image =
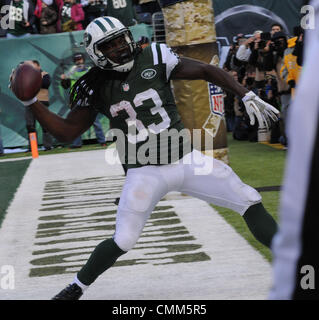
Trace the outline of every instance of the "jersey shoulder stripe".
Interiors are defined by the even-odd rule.
[[[162,60],[163,62],[166,66],[166,80],[169,81],[171,74],[174,69],[178,64],[180,61],[180,60],[179,56],[175,53],[174,53],[172,49],[168,47],[164,44],[161,44],[160,47],[162,56]]]
[[[161,43],[160,45],[160,49],[162,58],[162,63],[166,64],[168,61],[168,48],[165,44]]]
[[[153,63],[154,65],[163,64],[162,57],[162,53],[160,49],[160,44],[156,43],[152,43],[151,46],[152,53],[153,57]]]
[[[153,61],[154,66],[159,65],[165,65],[166,69],[166,80],[169,80],[171,73],[175,67],[176,67],[180,60],[179,56],[170,48],[165,44],[152,43],[151,46]]]
[[[153,57],[153,63],[154,65],[158,65],[158,55],[156,47],[156,43],[152,43],[151,46],[152,53]]]

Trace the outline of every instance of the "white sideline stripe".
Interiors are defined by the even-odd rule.
[[[27,156],[27,157],[16,158],[0,159],[0,163],[3,162],[17,161],[24,160],[32,159],[32,158],[31,156]]]
[[[83,299],[122,299],[126,300],[161,299],[266,299],[270,288],[271,272],[270,264],[238,234],[220,216],[214,209],[205,202],[189,197],[184,197],[179,194],[170,193],[161,204],[174,206],[174,210],[191,235],[195,237],[197,243],[202,245],[201,251],[210,256],[212,260],[193,263],[184,263],[161,265],[136,265],[111,268],[101,276],[86,292]],[[29,278],[28,273],[33,266],[28,262],[37,257],[32,256],[38,223],[38,219],[43,213],[39,211],[41,207],[43,190],[46,182],[50,180],[81,179],[92,177],[122,175],[122,169],[119,165],[110,167],[104,161],[104,150],[40,156],[40,158],[32,161],[13,200],[0,230],[0,265],[13,265],[15,270],[15,290],[0,289],[0,299],[13,299],[17,300],[30,299],[49,299],[73,280],[73,274],[68,274]],[[138,250],[132,250],[119,259],[128,259],[141,258]],[[87,166],[93,161],[95,166]],[[106,154],[113,155],[107,149]]]

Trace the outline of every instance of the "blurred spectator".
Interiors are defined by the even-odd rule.
[[[49,108],[49,89],[51,82],[51,78],[49,74],[41,69],[40,63],[36,59],[29,62],[36,68],[41,71],[42,79],[42,85],[40,90],[37,95],[37,99],[44,105]],[[30,107],[25,107],[25,114],[26,126],[28,134],[28,139],[31,132],[36,132],[36,119]],[[46,151],[53,149],[52,142],[52,137],[45,127],[42,126],[43,138],[43,145]],[[29,142],[29,151],[30,149],[30,140]]]
[[[13,28],[8,28],[6,36],[8,38],[20,38],[29,36],[33,33],[38,33],[35,22],[36,22],[36,18],[34,14],[34,5],[32,1],[24,0],[12,0],[14,1],[9,1],[5,4],[10,5],[10,21],[14,20]]]
[[[271,74],[267,74],[269,75],[266,75],[266,82],[265,87],[263,91],[259,96],[263,96],[266,101],[273,106],[279,110],[281,110],[280,97],[279,99],[278,90],[278,82],[276,76]],[[270,135],[270,143],[279,143],[280,138],[281,134],[282,136],[280,119],[279,117],[279,121],[272,124]]]
[[[141,47],[141,48],[145,49],[144,48],[150,45],[150,40],[149,38],[145,36],[141,36],[138,41],[138,43]]]
[[[228,91],[225,91],[224,104],[225,109],[225,113],[226,127],[228,132],[232,132],[234,128],[235,122],[235,95],[232,93]],[[237,72],[235,71],[229,71],[229,72],[234,78],[234,79],[238,80]]]
[[[287,47],[284,52],[282,60],[278,62],[277,72],[278,86],[278,90],[280,95],[281,105],[281,136],[280,141],[286,148],[288,143],[286,133],[286,125],[289,106],[294,95],[295,87],[299,79],[302,67],[298,63],[298,55],[302,53],[303,31],[301,28],[297,27],[293,29],[295,36],[287,40]]]
[[[49,0],[44,1],[40,0],[32,0],[36,2],[36,7],[34,13],[36,17],[37,17],[39,22],[39,27],[38,27],[40,30],[40,21],[42,14],[42,5],[43,3],[49,6],[51,6],[56,9],[57,15],[57,19],[55,24],[56,30],[56,32],[61,32],[61,15],[63,4],[63,0]]]
[[[138,3],[141,9],[141,12],[146,13],[150,13],[151,15],[156,12],[160,12],[161,10],[161,9],[160,5],[159,5],[157,0],[139,0]]]
[[[281,31],[270,34],[271,36],[270,42],[266,37],[266,45],[263,51],[264,52],[263,59],[264,64],[263,69],[267,71],[264,84],[264,88],[262,88],[262,80],[260,83],[260,98],[264,97],[264,99],[278,109],[282,111],[283,107],[282,106],[285,100],[288,104],[291,97],[286,96],[287,86],[280,77],[280,72],[283,63],[285,51],[287,48],[287,37],[285,33]],[[280,137],[284,135],[283,128],[284,128],[283,123],[282,112],[281,114],[280,121],[272,124],[270,135],[270,143],[276,143],[280,142]]]
[[[104,16],[107,14],[107,0],[81,0],[81,2],[83,9],[85,13],[85,19],[83,25],[84,29],[92,20],[99,17]]]
[[[298,26],[294,28],[294,33],[298,39],[297,39],[294,51],[293,52],[293,56],[294,54],[297,58],[297,60],[296,60],[298,65],[301,66],[303,65],[303,61],[304,37],[304,30],[299,26]]]
[[[83,29],[82,21],[84,21],[85,15],[81,4],[77,3],[76,4],[76,0],[64,0],[64,3],[62,7],[61,16],[61,26],[62,32],[68,32],[80,30],[84,30]]]
[[[278,23],[273,23],[275,24],[272,24],[270,33],[272,37],[276,32],[281,32],[279,31],[283,32],[284,31],[282,25]]]
[[[273,53],[273,66],[275,70],[279,60],[283,58],[286,50],[288,46],[288,40],[287,35],[283,32],[277,32],[272,35],[271,41],[271,45],[270,49]],[[292,41],[294,47],[296,39]]]
[[[236,54],[236,58],[241,61],[248,62],[252,51],[251,50],[251,44],[255,42],[253,41],[260,39],[260,33],[261,35],[262,31],[258,30],[253,33],[253,37],[248,38],[248,39],[241,43],[241,44],[238,49]]]
[[[236,140],[248,140],[248,127],[249,123],[245,120],[244,114],[244,110],[241,106],[240,103],[240,99],[238,99],[235,95],[234,100],[234,111],[235,117],[233,127],[233,138]]]
[[[40,34],[49,34],[56,33],[57,31],[58,12],[58,8],[54,1],[55,0],[41,0],[43,1],[38,1],[35,11],[35,15],[39,18],[39,28]]]
[[[273,34],[272,36],[270,32],[261,33],[260,36],[255,39],[253,44],[251,44],[251,54],[248,61],[251,65],[255,66],[259,71],[270,71],[275,70],[278,63],[279,58],[283,57],[285,49],[287,48],[287,37],[284,33],[280,31]]]
[[[266,101],[274,106],[278,109],[279,109],[279,105],[277,97],[278,97],[278,83],[276,78],[274,75],[268,74],[270,75],[266,75],[266,80],[264,92],[264,97]]]
[[[58,10],[58,18],[56,26],[57,28],[57,32],[62,32],[61,19],[62,19],[61,15],[62,13],[62,9],[64,4],[63,0],[54,0],[55,3],[58,9],[57,12]],[[36,0],[38,1],[40,0]]]
[[[270,46],[271,42],[270,33],[266,33],[262,32],[264,33],[257,34],[254,41],[250,44],[251,54],[249,58],[248,63],[252,65],[261,72],[268,71],[270,71],[274,69],[272,61],[272,53],[270,50]]]
[[[260,98],[266,101],[281,111],[280,121],[271,124],[270,133],[270,143],[276,143],[280,142],[287,147],[287,140],[285,132],[285,123],[287,116],[287,111],[297,82],[299,78],[303,56],[303,31],[301,27],[294,27],[294,37],[289,39],[283,31],[283,27],[278,23],[274,23],[271,27],[270,32],[265,32],[258,30],[253,33],[253,37],[247,39],[243,39],[242,35],[237,35],[228,55],[224,66],[228,71],[237,73],[239,81],[250,90],[254,91]],[[233,137],[236,139],[247,139],[254,142],[258,128],[252,128],[246,118],[245,111],[236,97],[232,98],[227,92],[225,103],[227,129],[231,130],[231,106],[234,105],[235,118],[233,129]]]
[[[241,82],[245,75],[247,62],[238,60],[236,56],[236,55],[240,45],[242,45],[246,40],[246,39],[243,34],[239,34],[235,37],[233,45],[231,46],[229,51],[225,62],[224,67],[228,70],[236,71],[238,76],[238,81]]]
[[[257,140],[258,125],[257,123],[253,126],[250,125],[250,121],[245,108],[240,98],[235,96],[234,103],[234,108],[235,118],[233,132],[233,138],[237,140],[248,140],[251,142],[256,142]],[[259,94],[255,87],[254,76],[254,72],[247,72],[242,84],[250,91],[252,91],[256,94]],[[233,77],[237,80],[236,75]]]
[[[73,56],[73,60],[74,64],[67,73],[60,76],[61,82],[61,86],[65,89],[71,89],[75,82],[91,68],[85,65],[85,56],[81,53],[75,53]],[[102,126],[99,120],[96,118],[93,124],[97,140],[102,146],[105,146],[106,144],[105,136],[103,132]],[[80,135],[79,137],[74,140],[69,148],[78,148],[82,147],[82,139]]]
[[[108,0],[107,9],[107,15],[110,16],[114,17],[121,21],[126,27],[131,26],[137,24],[139,20],[137,16],[135,8],[133,4],[132,0]]]
[[[281,64],[282,66],[280,71],[280,75],[281,77],[286,83],[289,87],[288,89],[286,85],[286,87],[293,95],[294,89],[295,87],[300,75],[301,70],[301,66],[298,65],[297,60],[297,56],[292,53],[294,53],[298,37],[294,37],[287,40],[287,48],[284,52],[283,57]]]

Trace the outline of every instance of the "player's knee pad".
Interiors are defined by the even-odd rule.
[[[156,175],[146,174],[136,174],[129,170],[128,171],[127,179],[122,193],[117,215],[116,230],[114,237],[114,239],[118,245],[122,250],[127,251],[134,247],[140,236],[146,222],[154,207],[161,197],[165,192],[165,188]]]
[[[232,189],[233,193],[234,192],[244,201],[250,206],[255,204],[261,202],[261,196],[255,189],[248,185],[242,182],[238,176],[233,172],[232,176],[230,180],[230,185]]]
[[[119,221],[117,221],[115,234],[114,235],[114,240],[120,248],[124,251],[128,251],[134,247],[139,238],[145,224],[147,217],[142,215],[127,211],[123,212],[122,210]]]
[[[241,181],[241,180],[229,166],[218,160],[214,160],[214,169],[213,173],[216,177],[229,180],[229,184],[232,192],[233,192],[239,196],[239,198],[250,206],[251,205],[261,202],[261,197],[259,193],[253,188]]]
[[[159,192],[157,189],[158,185],[158,181],[156,177],[148,176],[144,175],[144,176],[137,175],[136,177],[132,177],[129,182],[125,191],[121,196],[121,202],[122,200],[121,206],[126,210],[138,213],[143,213],[149,210],[153,203],[154,203],[155,199]]]
[[[127,252],[133,248],[138,240],[140,235],[140,233],[133,232],[129,232],[124,234],[122,232],[121,234],[115,233],[114,238],[114,240],[120,249]]]
[[[233,172],[231,168],[227,165],[221,161],[216,159],[213,159],[213,166],[212,175],[220,179],[227,179],[231,176]]]

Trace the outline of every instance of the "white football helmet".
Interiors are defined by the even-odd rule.
[[[84,34],[84,42],[86,50],[88,54],[95,64],[97,66],[106,70],[115,70],[119,72],[127,72],[131,70],[134,64],[134,58],[136,50],[136,44],[129,29],[124,26],[118,19],[109,16],[105,16],[94,19],[87,27]],[[125,44],[122,48],[124,47],[124,52],[116,51],[120,53],[117,57],[117,61],[113,61],[98,48],[103,44],[108,43],[119,37],[123,37]]]

